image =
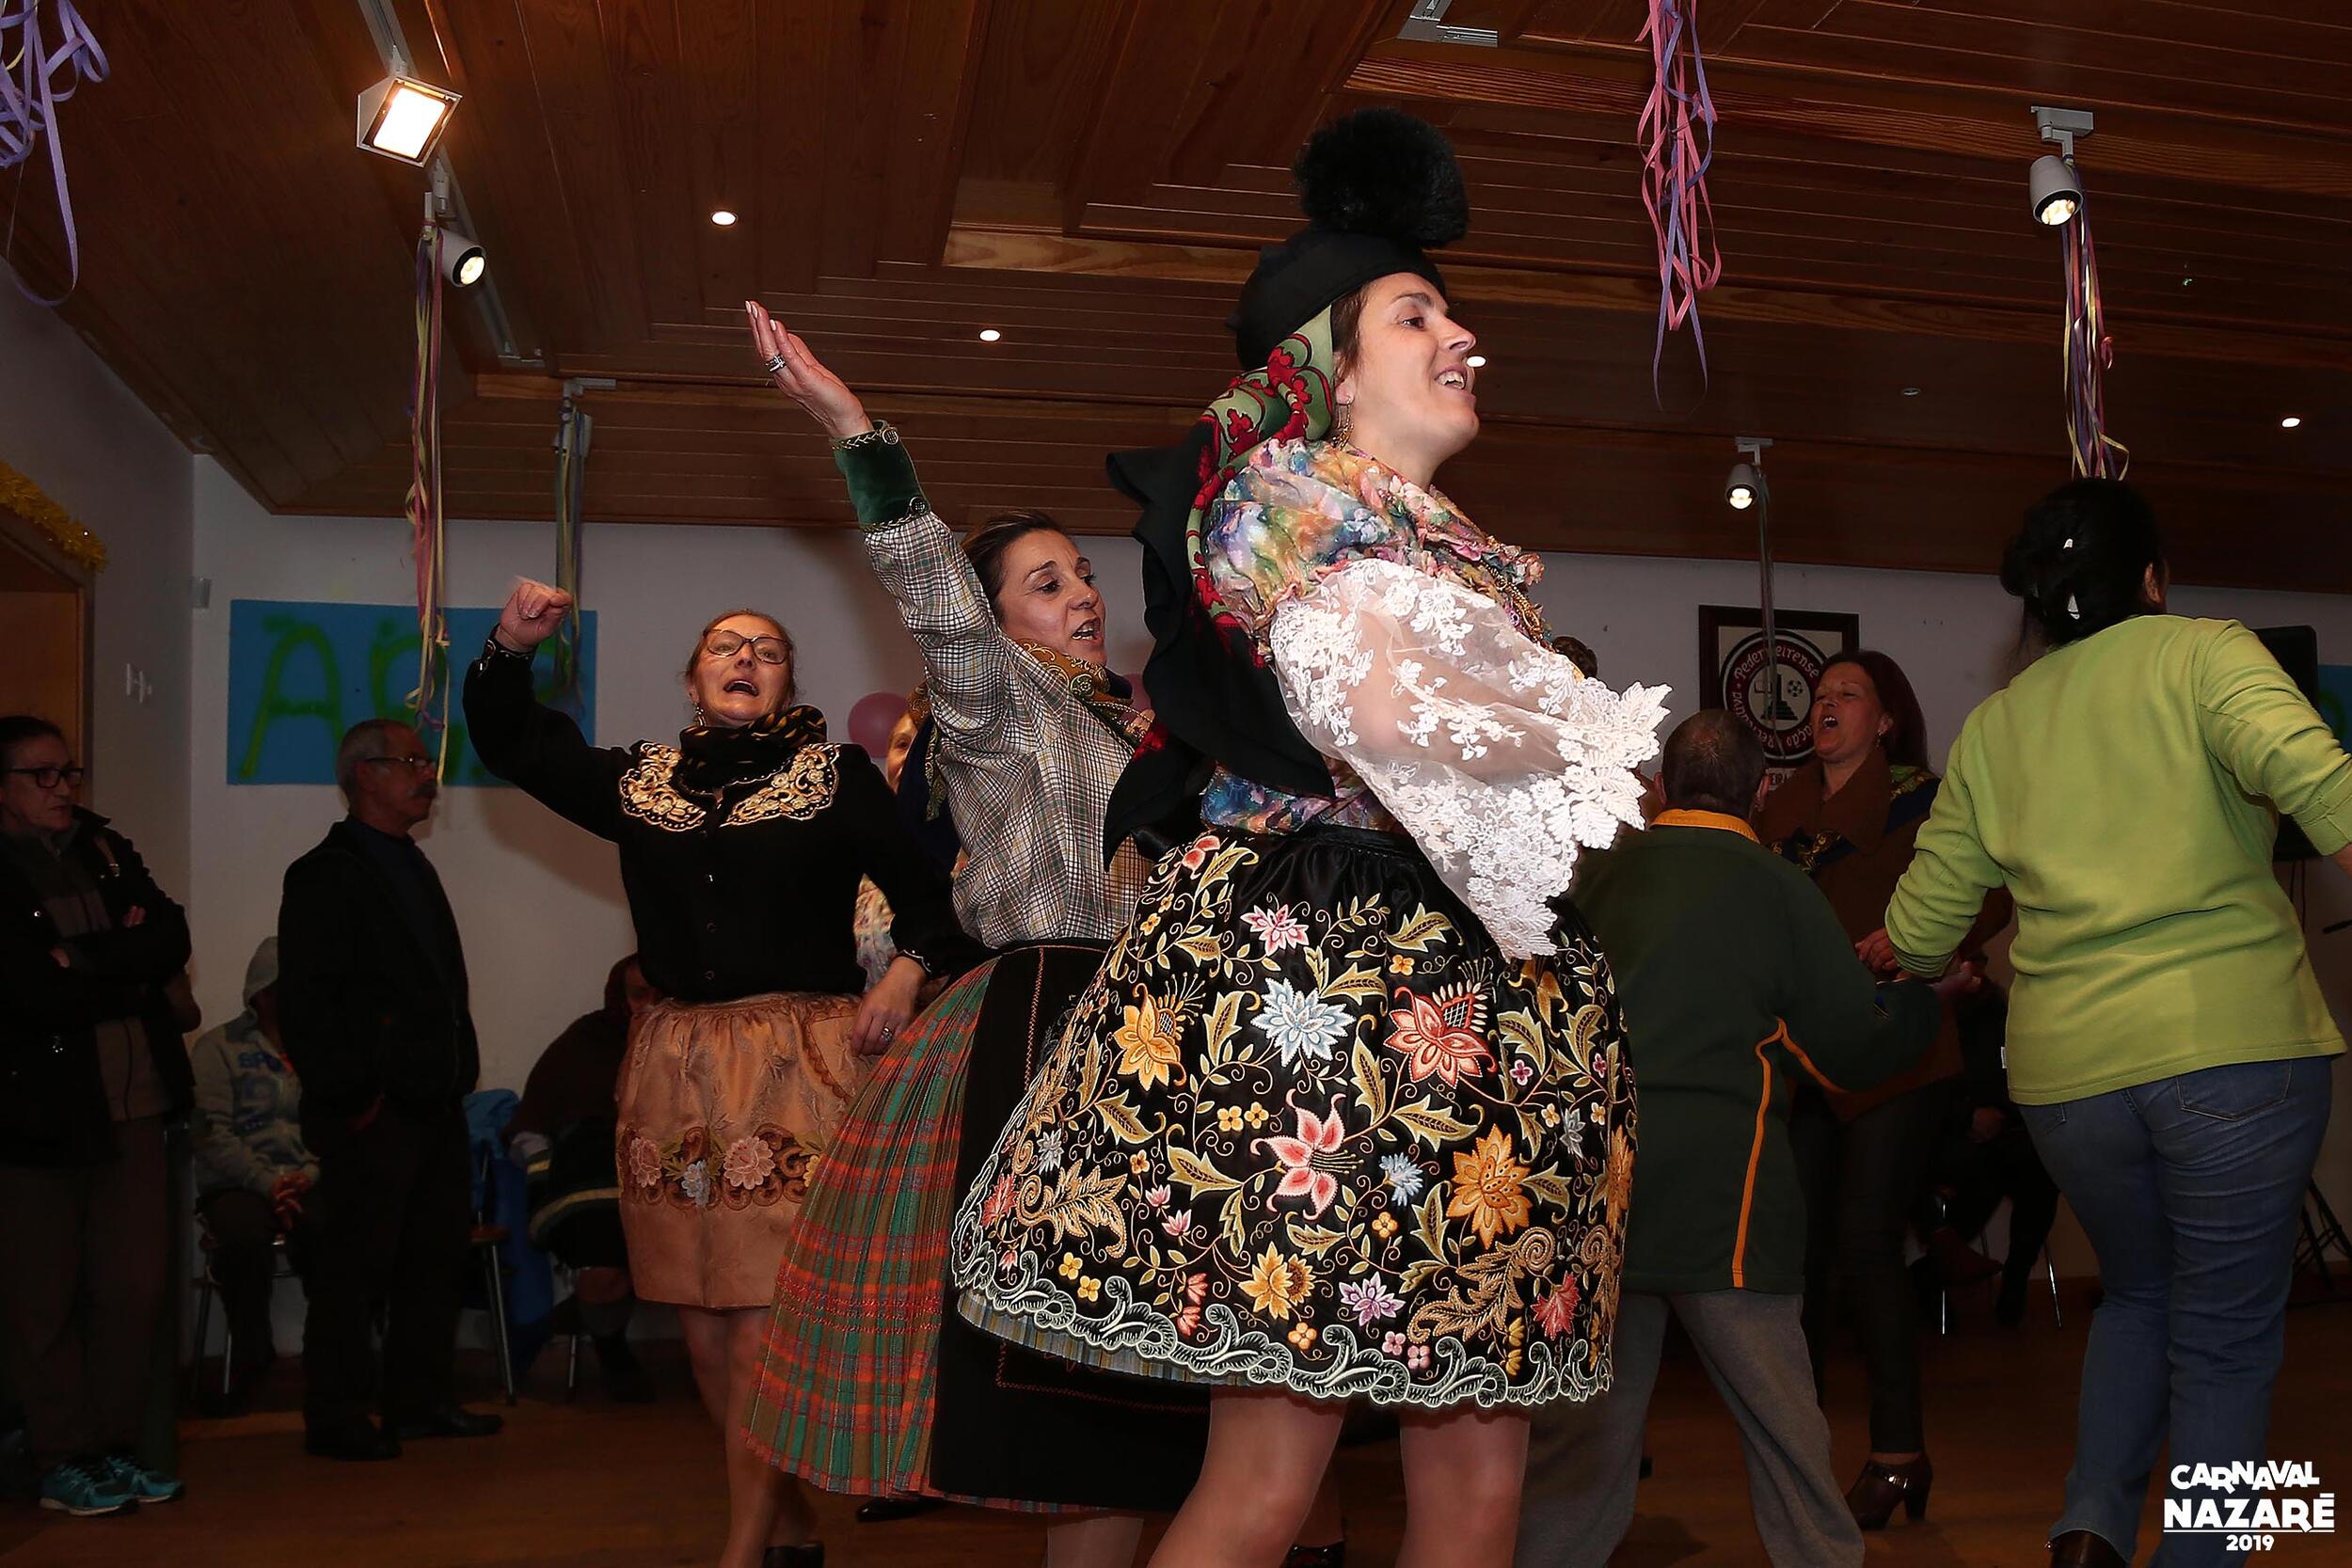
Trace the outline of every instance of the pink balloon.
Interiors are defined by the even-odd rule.
[[[878,763],[887,752],[892,730],[908,707],[903,695],[890,692],[872,692],[858,700],[850,712],[848,725],[850,739],[868,752]]]

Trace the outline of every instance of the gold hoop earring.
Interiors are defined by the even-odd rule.
[[[1353,425],[1352,403],[1342,402],[1334,406],[1329,434],[1330,438],[1343,442],[1350,441]]]

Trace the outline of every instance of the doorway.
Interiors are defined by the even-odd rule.
[[[87,765],[89,629],[87,576],[57,557],[12,515],[0,510],[0,647],[8,651],[0,662],[0,714],[29,713],[54,721],[65,735],[74,759]]]

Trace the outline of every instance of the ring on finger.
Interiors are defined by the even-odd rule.
[[[784,370],[787,363],[787,356],[781,352],[771,356],[763,361],[763,368],[769,374],[775,374]]]

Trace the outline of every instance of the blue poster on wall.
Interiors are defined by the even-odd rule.
[[[373,716],[415,721],[408,703],[417,680],[421,642],[414,606],[238,599],[231,603],[227,771],[230,784],[332,784],[336,744],[349,725]],[[454,689],[498,617],[495,608],[448,610],[452,689],[449,784],[497,784],[467,741],[462,709]],[[597,613],[584,610],[580,618],[579,677],[569,691],[561,691],[551,655],[543,653],[533,669],[540,699],[571,714],[593,741]]]

